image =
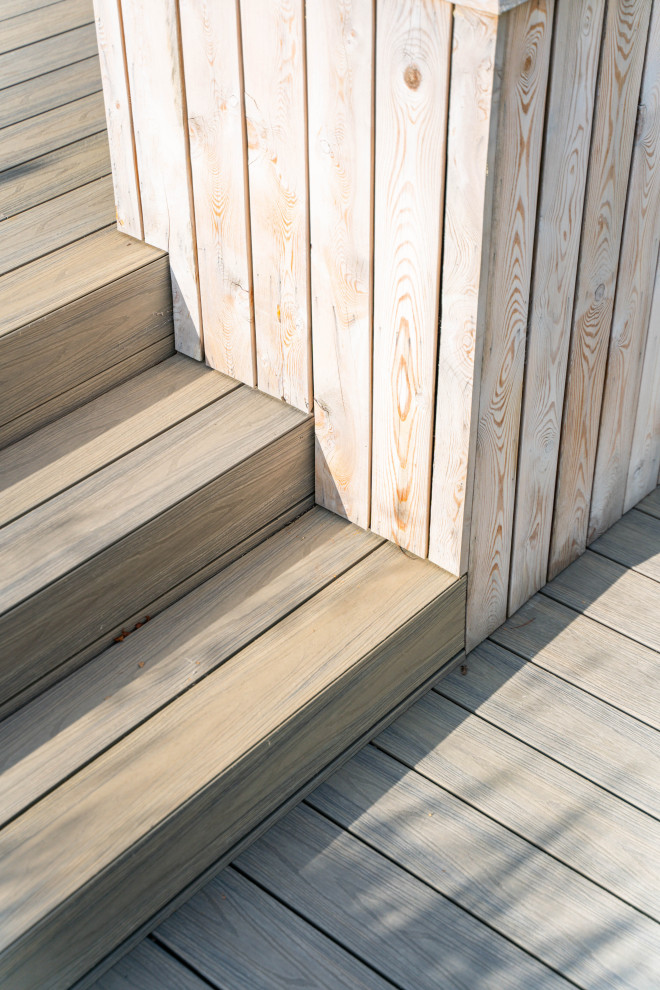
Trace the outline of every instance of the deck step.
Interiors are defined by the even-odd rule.
[[[156,363],[174,352],[171,287],[168,255],[117,232],[114,228],[106,228],[63,246],[0,277],[0,448],[16,441]],[[34,253],[38,253],[38,235],[34,232]]]
[[[207,567],[223,567],[223,556],[240,551],[241,543],[296,509],[313,493],[313,438],[310,418],[180,355],[108,393],[1,453],[0,471],[7,484],[0,500],[0,554],[4,560],[0,581],[0,706],[14,707],[32,693],[101,650],[163,606],[162,597],[175,592],[178,597],[205,578]]]
[[[0,981],[5,990],[68,987],[133,934],[157,923],[167,905],[236,853],[264,823],[297,798],[327,768],[450,664],[464,644],[465,583],[317,507],[269,538],[142,627],[37,697],[0,724],[0,808],[4,809],[0,843]],[[281,482],[267,472],[260,475],[262,499]],[[239,399],[246,389],[236,389],[217,403],[221,407]]]

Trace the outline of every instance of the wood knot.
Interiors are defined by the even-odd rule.
[[[404,80],[407,86],[414,90],[419,87],[422,77],[419,69],[415,64],[406,67],[404,74]]]
[[[605,291],[605,287],[602,283],[595,289],[595,298],[596,302],[600,302],[602,299]]]

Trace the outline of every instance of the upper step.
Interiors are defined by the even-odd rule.
[[[55,678],[95,654],[197,584],[244,550],[244,540],[262,538],[262,528],[280,526],[309,506],[313,490],[313,442],[311,418],[184,357],[177,355],[0,453],[0,474],[5,485],[0,500],[0,706],[14,708]]]
[[[465,583],[317,507],[14,714],[0,726],[0,982],[6,990],[68,987],[130,935],[153,926],[164,907],[228,857],[268,819],[298,799],[314,778],[371,733],[442,670],[463,646]],[[280,482],[266,477],[262,497]]]

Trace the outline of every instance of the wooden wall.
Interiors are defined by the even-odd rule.
[[[660,466],[660,0],[153,0],[148,9],[136,0],[95,0],[120,229],[170,251],[179,350],[316,415],[317,502],[458,574],[468,573],[468,644],[473,647],[657,483]]]

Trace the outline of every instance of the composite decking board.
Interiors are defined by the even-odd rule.
[[[0,231],[3,247],[0,253],[0,275],[5,274],[101,229],[114,224],[114,195],[111,175],[102,177],[24,211],[1,222]]]
[[[660,982],[660,927],[656,923],[499,824],[373,747],[366,748],[311,795],[307,802],[337,824],[395,862],[563,976],[582,987],[656,985]]]
[[[8,820],[199,681],[379,546],[383,541],[348,524],[329,513],[317,508],[247,554],[177,603],[120,644],[115,645],[0,724],[0,825]]]
[[[48,313],[44,316],[0,338],[0,423],[6,423],[110,368],[116,363],[154,343],[172,337],[172,304],[168,260],[163,257],[116,280],[110,280],[110,271],[106,284],[71,303]],[[29,291],[34,283],[33,278],[12,278],[14,291]],[[65,271],[63,281],[76,282],[75,272]],[[20,311],[20,302],[13,301],[14,308]],[[55,254],[45,256],[44,261],[55,258]],[[0,284],[0,299],[5,295]],[[36,307],[37,299],[30,302]]]
[[[660,487],[658,487],[641,501],[637,504],[636,508],[656,518],[660,519]]]
[[[583,555],[543,588],[543,593],[621,633],[629,638],[660,652],[660,614],[657,582],[651,579],[588,549]]]
[[[0,838],[0,851],[12,861],[13,876],[21,876],[20,887],[7,885],[0,909],[3,915],[1,977],[31,984],[48,975],[53,990],[69,984],[264,818],[428,677],[454,655],[463,638],[465,584],[419,560],[411,560],[389,544],[379,548],[277,626],[6,827]],[[45,886],[39,850],[48,849],[49,881]],[[409,658],[406,684],[402,684],[400,657],[405,652]]]
[[[385,990],[392,985],[322,933],[230,867],[200,891],[171,918],[156,930],[154,939],[165,945],[215,985],[222,987],[248,987],[252,990],[286,990],[298,986],[316,990]]]
[[[93,22],[53,37],[30,44],[18,50],[0,54],[0,90],[49,72],[56,69],[91,56],[97,53],[97,45],[95,28]]]
[[[61,416],[65,416],[85,403],[93,400],[110,389],[149,369],[174,354],[173,334],[169,334],[135,353],[128,358],[118,361],[106,370],[87,379],[61,393],[50,398],[0,427],[0,449],[17,442],[33,432],[51,424]]]
[[[83,309],[88,305],[106,307],[109,298],[96,300],[93,296],[95,290],[109,290],[113,293],[122,287],[113,284],[119,279],[166,257],[163,252],[123,235],[112,229],[105,229],[66,246],[0,278],[0,348],[2,337],[52,314],[74,303]],[[89,317],[94,320],[99,314],[92,309]]]
[[[660,581],[660,521],[647,513],[632,509],[600,537],[589,546],[592,551],[603,555],[649,578]]]
[[[105,111],[102,92],[93,92],[88,95],[2,128],[0,146],[0,171],[28,161],[95,133],[103,131],[105,127]]]
[[[653,729],[489,641],[485,641],[468,656],[466,674],[452,673],[437,688],[446,697],[542,752],[648,814],[660,819],[660,735]]]
[[[15,85],[3,91],[0,107],[0,128],[21,122],[29,118],[60,107],[76,100],[100,91],[102,86],[98,56],[94,55],[71,65],[68,65],[39,77]]]
[[[12,51],[91,23],[94,19],[91,0],[60,0],[43,8],[19,14],[5,21],[0,32],[0,54]]]
[[[0,0],[0,21],[2,21],[35,10],[47,7],[58,1],[56,0]]]
[[[242,872],[374,968],[385,974],[403,990],[437,990],[438,986],[467,987],[486,986],[482,981],[487,976],[489,988],[568,987],[563,979],[422,882],[309,808],[300,805],[238,858],[235,864]]]
[[[660,681],[658,677],[659,658],[657,652],[585,616],[542,594],[537,594],[490,637],[493,641],[528,660],[660,731]]]
[[[3,481],[0,496],[0,526],[27,512],[153,438],[222,396],[236,386],[222,375],[212,373],[197,363],[177,355],[128,381],[0,453],[0,475]]]
[[[528,841],[633,906],[660,921],[660,863],[656,854],[660,833],[658,822],[547,756],[432,691],[376,738],[373,744]]]
[[[18,581],[4,598],[16,602],[0,619],[0,636],[5,652],[0,678],[3,699],[12,696],[99,638],[123,618],[143,608],[312,492],[312,424],[292,408],[277,404],[280,415],[263,412],[263,396],[239,389],[1,530],[0,543],[9,547],[7,579],[13,570]],[[19,545],[26,555],[27,569],[21,568]],[[40,545],[32,540],[38,531],[45,535]],[[12,657],[23,656],[23,663],[17,669]]]
[[[102,131],[81,140],[0,173],[0,210],[3,217],[10,217],[30,209],[110,174],[111,169],[106,132]],[[27,246],[29,261],[44,252],[38,249],[36,236]],[[58,210],[55,202],[51,210]]]
[[[94,982],[92,990],[155,990],[208,990],[209,984],[197,976],[188,968],[151,940],[145,940],[130,953],[118,962],[113,969]]]

